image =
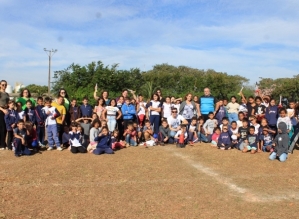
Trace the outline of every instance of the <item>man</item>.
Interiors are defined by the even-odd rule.
[[[66,113],[66,109],[64,105],[64,97],[60,95],[58,95],[57,100],[52,102],[51,106],[55,107],[60,114],[60,116],[56,118],[57,127],[57,131],[59,134],[59,139],[60,143],[62,141],[62,137],[64,130],[63,128],[65,120]]]
[[[171,116],[168,117],[167,120],[169,126],[170,132],[170,137],[169,141],[173,141],[173,139],[176,134],[181,128],[181,124],[188,125],[188,121],[185,119],[184,119],[182,115],[178,115],[178,110],[175,108],[173,108],[171,112],[172,113]]]
[[[208,118],[209,111],[210,112],[214,112],[214,116],[215,115],[219,108],[218,103],[217,105],[216,99],[212,96],[209,88],[205,88],[204,91],[204,95],[199,98],[199,103],[200,111],[199,116],[203,116],[205,120],[205,122]],[[216,104],[216,108],[215,110],[215,106]]]

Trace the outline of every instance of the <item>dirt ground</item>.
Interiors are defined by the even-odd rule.
[[[123,149],[112,155],[72,154],[68,151],[48,151],[28,157],[15,158],[11,151],[0,151],[0,218],[125,218],[250,218],[299,218],[299,174],[298,167],[299,159],[297,150],[284,164],[277,161],[268,161],[268,153],[250,154],[243,154],[238,150],[224,151],[215,149],[206,144],[198,144],[193,147],[188,146],[184,149],[177,148],[173,145],[146,148],[142,147]]]

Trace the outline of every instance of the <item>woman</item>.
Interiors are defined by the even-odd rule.
[[[94,109],[94,112],[97,113],[98,116],[100,120],[104,119],[104,117],[106,110],[105,100],[103,98],[99,98],[96,105]]]
[[[3,80],[1,80],[0,83],[0,150],[4,150],[6,147],[6,142],[5,144],[6,136],[6,126],[4,116],[8,113],[7,109],[8,105],[9,97],[8,93],[5,92],[7,85],[7,81]]]
[[[180,106],[179,114],[183,116],[183,118],[187,120],[189,125],[191,124],[191,121],[193,117],[196,117],[199,112],[199,105],[196,105],[194,101],[192,99],[192,95],[193,94],[189,93],[185,96],[185,101],[182,102]]]
[[[118,107],[116,105],[116,100],[114,99],[112,99],[109,104],[106,108],[107,115],[106,116],[107,123],[109,131],[109,132],[113,132],[115,129],[117,121],[118,120],[121,118],[122,114]]]
[[[97,100],[100,98],[103,98],[105,101],[106,106],[108,106],[110,102],[109,96],[109,92],[105,90],[102,92],[100,97],[98,96],[97,95],[97,85],[95,88],[94,95],[94,99]]]
[[[160,114],[161,112],[161,102],[157,93],[156,93],[154,94],[153,94],[152,98],[149,104],[150,116],[150,121],[152,126],[154,126],[154,133],[157,134],[159,133]]]
[[[36,101],[31,97],[31,94],[29,90],[28,89],[24,89],[21,93],[19,98],[18,98],[16,102],[20,102],[22,106],[22,109],[25,110],[26,106],[26,102],[27,100],[31,100],[33,109],[36,105]]]
[[[61,89],[58,91],[58,95],[56,96],[62,96],[64,99],[63,104],[66,110],[65,122],[66,122],[68,126],[70,125],[71,121],[71,116],[69,112],[70,108],[70,104],[69,97],[65,89],[61,88],[63,89]]]

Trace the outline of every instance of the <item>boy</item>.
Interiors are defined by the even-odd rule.
[[[186,142],[188,135],[186,130],[186,126],[185,125],[181,125],[181,129],[176,133],[175,137],[174,137],[176,142],[176,146],[181,148],[185,148]]]
[[[137,134],[136,129],[135,131],[132,123],[129,123],[126,130],[125,131],[123,135],[124,135],[126,143],[126,147],[135,146],[133,147],[137,146],[137,140],[136,138]]]
[[[174,137],[181,128],[181,124],[183,124],[187,125],[188,123],[188,122],[182,115],[178,115],[178,110],[176,108],[172,108],[172,112],[171,110],[172,115],[166,119],[169,125],[170,131],[170,135],[172,141]]]
[[[161,126],[159,128],[159,139],[158,137],[159,142],[161,145],[162,146],[167,143],[168,143],[170,134],[170,130],[168,125],[167,120],[163,119],[162,122]]]
[[[242,124],[242,126],[238,128],[238,133],[237,137],[239,138],[238,148],[239,150],[243,150],[246,146],[246,142],[245,142],[247,138],[247,136],[249,132],[248,124],[248,120],[247,119],[243,119]]]
[[[92,120],[92,118],[84,117],[82,118],[80,118],[75,121],[78,123],[80,123],[80,125],[83,129],[83,140],[82,145],[87,148],[87,147],[89,144],[89,137],[91,126],[90,120],[91,122]],[[103,123],[102,126],[104,126]],[[82,121],[83,119],[83,123]]]
[[[125,104],[123,104],[121,110],[123,117],[123,125],[125,130],[127,128],[129,123],[132,123],[134,118],[136,114],[135,106],[132,104],[131,103],[131,99],[128,97],[126,97],[125,100]]]
[[[214,114],[213,112],[209,112],[208,117],[210,118],[204,123],[203,127],[206,135],[209,140],[210,140],[212,135],[215,128],[217,127],[218,123],[216,119],[214,119]]]
[[[267,128],[263,128],[263,132],[261,136],[260,134],[260,139],[263,153],[264,152],[270,152],[272,148],[272,135],[270,135]]]
[[[283,108],[281,109],[280,110],[280,116],[277,121],[277,126],[278,128],[278,124],[281,122],[282,122],[286,123],[287,127],[287,133],[289,133],[292,129],[292,124],[290,119],[287,115],[287,111]]]
[[[287,110],[288,117],[290,118],[292,125],[292,126],[295,131],[296,127],[297,123],[298,123],[295,117],[295,108],[296,104],[294,100],[290,100],[289,103],[289,108]]]
[[[270,154],[269,158],[270,160],[274,160],[277,158],[282,162],[286,161],[286,160],[288,157],[288,149],[289,137],[287,131],[287,126],[284,122],[280,122],[278,125],[278,133],[274,140],[274,143],[272,144],[274,147],[274,151]]]
[[[88,104],[88,98],[86,97],[84,97],[82,101],[83,104],[80,106],[80,110],[82,115],[82,117],[86,117],[90,118],[92,117],[92,113],[93,111],[92,106]]]
[[[26,136],[27,130],[25,129],[25,125],[23,120],[19,120],[17,124],[17,128],[14,129],[14,142],[15,152],[14,152],[16,157],[19,157],[23,155],[30,155],[31,153],[29,149],[27,148],[26,144],[26,140],[27,134]]]
[[[218,141],[217,145],[218,149],[227,150],[231,149],[232,145],[231,139],[230,135],[228,131],[228,127],[226,124],[222,129],[222,133],[220,135],[218,139]]]
[[[31,100],[27,100],[26,103],[26,107],[24,111],[25,112],[26,120],[27,121],[31,122],[33,124],[37,123],[36,122],[36,118],[35,111],[32,107],[32,102]]]
[[[223,117],[221,125],[219,126],[222,132],[222,126],[229,126],[229,121],[228,117]]]
[[[257,123],[257,120],[255,116],[250,116],[249,119],[251,127],[252,125],[255,129],[255,130],[254,134],[258,135],[260,126],[261,125]]]
[[[198,119],[198,138],[200,143],[203,142],[207,143],[209,141],[208,138],[207,138],[203,127],[204,123],[204,117],[202,116],[201,115]]]
[[[35,108],[36,122],[36,126],[37,136],[40,148],[41,147],[46,147],[44,146],[45,130],[45,122],[43,117],[42,108],[44,107],[43,103],[43,99],[42,97],[38,97],[37,100],[37,106]]]
[[[66,114],[66,109],[64,105],[64,97],[59,95],[58,96],[56,100],[57,101],[52,102],[51,105],[53,107],[58,111],[60,116],[56,117],[56,121],[57,131],[59,135],[59,139],[61,143],[62,140],[62,135],[64,131],[63,128],[65,120]]]
[[[14,110],[15,106],[15,102],[11,100],[9,100],[8,105],[8,112],[4,117],[6,125],[7,135],[7,144],[8,150],[12,150],[12,145],[14,133],[13,130],[17,127],[17,123],[20,119],[18,113]]]
[[[143,135],[145,139],[145,141],[148,141],[152,139],[154,133],[153,128],[151,125],[150,121],[148,120],[146,120],[145,123],[145,125],[143,129]]]
[[[52,101],[48,96],[47,98],[46,96],[44,104],[46,106],[42,108],[43,113],[43,117],[45,121],[45,124],[48,138],[48,142],[49,146],[47,150],[49,151],[53,150],[54,144],[55,144],[58,151],[62,151],[63,149],[61,148],[58,134],[57,130],[57,126],[56,117],[57,119],[60,115],[59,111],[54,107],[52,105],[51,107]]]
[[[237,127],[239,127],[237,128],[242,127],[243,123],[243,118],[244,120],[245,116],[244,112],[239,112],[238,115],[238,120],[236,121],[237,123]]]
[[[250,126],[249,130],[249,134],[248,134],[246,139],[245,141],[247,144],[247,146],[245,146],[242,152],[245,153],[249,151],[252,153],[250,154],[255,154],[257,152],[258,146],[258,136],[259,135],[255,134],[255,128],[254,126]]]
[[[80,108],[77,104],[77,101],[74,97],[71,102],[70,109],[69,108],[70,118],[71,122],[75,122],[78,119],[82,117],[81,113],[81,109]]]
[[[197,119],[198,118],[194,117],[191,119],[191,123],[189,127],[188,134],[189,138],[188,136],[189,144],[192,145],[198,141],[197,130]]]

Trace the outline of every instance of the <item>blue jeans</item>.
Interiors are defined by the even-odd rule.
[[[21,139],[17,138],[15,138],[14,141],[15,152],[14,150],[16,156],[23,155],[30,155],[31,153],[31,152],[26,146],[22,145],[22,143]]]
[[[279,156],[279,161],[282,162],[286,161],[286,160],[288,156],[288,154],[284,153]],[[270,160],[275,160],[277,157],[277,153],[276,152],[272,152],[269,157]]]
[[[238,119],[238,114],[236,113],[228,113],[228,116],[230,124],[234,121],[237,121]]]
[[[107,154],[114,154],[114,151],[110,148],[96,148],[93,152],[93,154],[98,155],[106,153]]]
[[[107,125],[110,132],[113,132],[115,129],[117,121],[116,120],[116,116],[111,116],[107,115],[107,121],[108,119]]]
[[[129,134],[125,136],[127,137],[125,139],[126,143],[130,144],[132,146],[137,146],[137,142],[132,139],[131,138]]]
[[[43,144],[44,143],[45,133],[45,128],[43,125],[42,127],[38,125],[36,127],[37,133],[38,141]]]
[[[209,139],[207,138],[208,137],[203,134],[199,132],[198,133],[198,141],[207,142],[205,143],[209,142]]]
[[[60,147],[59,137],[58,135],[57,128],[56,124],[52,125],[47,125],[46,128],[48,137],[48,141],[49,147],[53,147],[55,142],[56,147]]]
[[[153,124],[154,128],[154,133],[157,134],[159,133],[160,117],[160,115],[150,115],[150,122],[152,126]]]

